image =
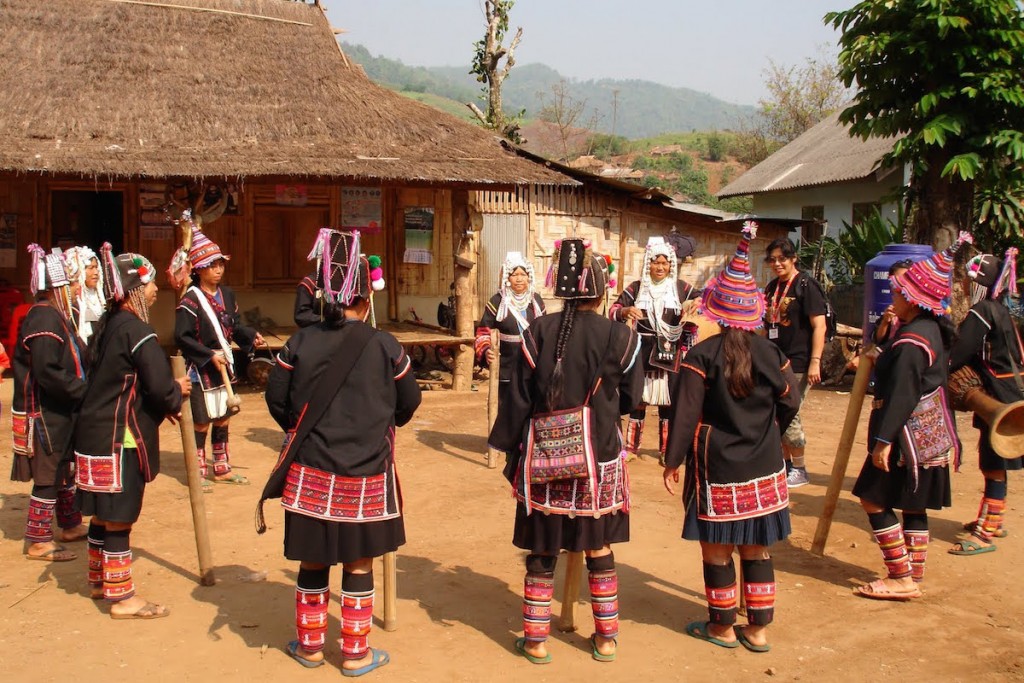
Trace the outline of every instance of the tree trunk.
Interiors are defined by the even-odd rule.
[[[476,240],[465,235],[472,234],[472,226],[469,213],[469,199],[467,190],[454,190],[452,194],[453,238],[453,253],[455,257],[463,256],[463,263],[473,262],[472,268],[460,265],[458,257],[455,263],[455,313],[456,319],[455,334],[460,337],[471,337],[474,332],[474,305],[476,297],[476,287],[477,271],[475,264],[478,256],[474,247]],[[454,360],[452,389],[458,391],[469,391],[472,382],[474,350],[472,345],[463,344],[457,347]]]
[[[917,197],[917,207],[911,227],[912,242],[931,245],[936,251],[944,249],[953,243],[961,230],[972,231],[973,193],[973,182],[941,176],[942,170],[951,157],[950,151],[935,148],[926,158],[927,168],[914,181]]]

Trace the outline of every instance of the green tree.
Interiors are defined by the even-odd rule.
[[[483,84],[482,89],[487,98],[487,111],[483,113],[475,103],[467,104],[483,125],[518,143],[524,142],[519,133],[519,120],[523,113],[510,117],[503,111],[501,87],[515,63],[515,50],[522,38],[522,28],[518,27],[514,36],[507,46],[503,45],[509,26],[509,14],[516,0],[484,0],[484,9],[487,26],[484,38],[474,43],[474,56],[470,73],[476,76],[478,82]]]
[[[1024,173],[1024,14],[1017,0],[865,0],[845,11],[828,13],[823,20],[841,31],[840,76],[846,85],[858,88],[852,104],[842,111],[840,119],[851,127],[851,134],[864,138],[902,136],[882,161],[890,165],[910,164],[912,177],[906,197],[909,239],[942,248],[949,244],[960,230],[970,228],[979,217],[998,224],[1000,229],[1020,234],[1022,214],[1019,195]],[[975,205],[976,191],[983,198]]]

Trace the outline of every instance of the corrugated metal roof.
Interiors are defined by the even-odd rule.
[[[839,111],[816,125],[716,193],[719,198],[787,190],[865,178],[879,170],[881,158],[890,151],[899,137],[862,139],[850,136],[848,127],[839,122]]]

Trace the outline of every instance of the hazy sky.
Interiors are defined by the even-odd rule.
[[[523,26],[524,37],[516,52],[517,64],[544,63],[568,78],[584,80],[600,78],[639,79],[706,92],[732,103],[755,104],[765,94],[762,75],[770,59],[781,65],[799,65],[820,52],[821,45],[834,52],[838,34],[821,22],[826,11],[847,9],[855,0],[717,0],[517,0],[511,14],[512,28]],[[347,29],[341,40],[366,46],[371,53],[397,59],[412,66],[468,66],[472,58],[472,43],[481,38],[485,27],[481,0],[320,0],[333,26]]]

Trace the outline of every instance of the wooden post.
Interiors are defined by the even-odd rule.
[[[576,604],[579,598],[579,589],[582,576],[582,570],[584,562],[584,552],[567,552],[567,559],[561,601],[561,612],[558,627],[561,632],[572,632],[576,630]]]
[[[819,518],[811,548],[811,552],[822,557],[845,476],[871,373],[874,363],[870,353],[874,347],[869,345],[861,355],[850,396],[842,433],[833,464],[831,478],[826,493],[823,511]]]
[[[498,402],[500,370],[500,336],[497,330],[491,330],[491,348],[495,358],[489,365],[488,398],[488,435],[495,424],[498,411]],[[488,446],[487,457],[487,465],[489,469],[495,469],[497,465],[498,451]]]
[[[384,630],[388,632],[397,630],[397,554],[394,550],[383,555],[384,574],[383,581],[384,605]]]
[[[211,586],[215,584],[201,476],[199,471],[192,413],[189,399],[185,399],[182,404],[179,425],[181,433],[190,502],[198,557],[200,585]],[[184,358],[180,354],[170,357],[174,378],[186,377]]]
[[[453,229],[454,287],[456,324],[455,333],[458,337],[468,338],[473,336],[475,319],[473,314],[476,296],[477,260],[476,245],[469,213],[468,190],[456,190],[451,192]],[[473,362],[473,349],[470,345],[462,344],[455,349],[452,383],[452,390],[468,391],[472,380]]]

